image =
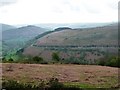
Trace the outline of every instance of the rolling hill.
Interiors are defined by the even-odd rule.
[[[19,38],[25,38],[30,39],[46,31],[46,29],[34,26],[30,25],[23,27],[21,27],[16,29],[6,30],[8,31],[3,31],[2,36],[3,40],[7,40]]]
[[[48,30],[46,29],[31,25],[27,25],[29,26],[26,26],[18,28],[7,30],[3,31],[2,34],[3,48],[3,55],[7,52],[14,50],[16,50],[23,47],[26,43],[26,42],[40,34],[41,34],[46,31]]]
[[[96,60],[97,60],[104,57],[108,52],[117,54],[118,47],[117,49],[118,43],[118,29],[117,24],[110,24],[110,25],[99,27],[94,28],[76,29],[67,28],[63,29],[63,27],[58,28],[54,31],[48,34],[36,39],[36,42],[32,43],[31,45],[26,48],[24,48],[23,55],[28,56],[40,56],[44,58],[46,60],[51,60],[52,58],[52,53],[57,52],[62,60],[77,60],[81,62],[85,62],[84,61],[88,63],[89,61],[92,62],[96,62]],[[107,52],[106,54],[104,53]],[[47,58],[46,56],[47,54]]]
[[[63,28],[60,32],[60,30],[56,32],[54,32],[43,37],[37,40],[38,41],[34,44],[37,45],[117,45],[118,41],[118,29],[117,24],[115,25],[116,24],[102,27],[91,28],[85,29],[67,29],[63,30]]]
[[[8,30],[12,29],[16,29],[16,27],[11,25],[4,24],[0,23],[0,59],[2,55],[2,47],[3,49],[2,44],[3,44],[2,41],[2,32]]]
[[[112,23],[46,23],[44,24],[35,24],[36,26],[43,27],[48,29],[52,29],[52,30],[59,27],[63,27],[76,28],[89,28],[101,26],[105,26],[110,24]]]
[[[11,29],[15,29],[16,27],[11,25],[3,24],[0,23],[0,28],[1,26],[0,31],[10,30]]]

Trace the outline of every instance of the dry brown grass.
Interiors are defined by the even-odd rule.
[[[44,37],[38,39],[36,45],[74,45],[72,44],[81,45],[87,45],[91,44],[92,46],[92,44],[101,45],[117,45],[118,41],[117,39],[118,37],[118,30],[117,26],[113,26],[111,27],[107,26],[105,27],[97,28],[93,28],[81,30],[78,29],[74,30],[69,29],[67,30],[57,31],[59,32],[54,32],[44,36]]]
[[[25,82],[35,83],[41,80],[42,79],[44,80],[52,78],[50,77],[54,77],[58,78],[61,82],[75,82],[91,84],[96,86],[100,85],[99,86],[110,87],[114,86],[118,84],[117,79],[118,81],[118,68],[108,67],[104,66],[88,65],[61,65],[57,64],[53,65],[49,65],[33,64],[19,64],[9,63],[5,63],[2,65],[3,73],[3,79],[11,79],[20,81]],[[12,68],[12,71],[10,71],[6,70],[10,67]]]

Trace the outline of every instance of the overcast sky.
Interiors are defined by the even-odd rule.
[[[118,16],[118,1],[120,0],[0,0],[0,23],[11,24],[11,25],[20,24],[31,24],[48,23],[84,23],[105,22],[117,22]]]

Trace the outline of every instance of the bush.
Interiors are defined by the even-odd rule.
[[[63,63],[68,64],[79,64],[77,65],[81,64],[84,65],[89,64],[87,60],[79,58],[71,57],[69,58],[64,60]]]
[[[58,53],[53,53],[52,55],[52,59],[56,61],[60,61],[60,57],[59,57]]]
[[[41,57],[35,56],[34,58],[33,56],[33,61],[38,62],[42,62],[43,60],[43,58]]]
[[[110,57],[108,58],[104,59],[106,58],[103,59],[98,62],[98,65],[107,66],[116,67],[120,67],[120,57]]]
[[[9,80],[2,83],[2,88],[6,89],[19,88],[24,88],[24,85],[21,84],[16,81],[12,80]]]
[[[11,58],[7,60],[11,62],[12,61],[15,61]]]
[[[40,62],[40,64],[48,64],[48,62],[47,61],[44,61]]]
[[[63,84],[59,82],[60,81],[56,78],[51,78],[48,83],[51,89],[52,88],[63,88]]]
[[[52,78],[48,81],[44,81],[42,80],[37,84],[36,85],[28,83],[19,83],[18,81],[10,80],[2,82],[2,88],[7,90],[11,90],[16,89],[14,90],[18,89],[21,90],[25,89],[26,90],[30,90],[31,88],[31,90],[35,89],[39,90],[37,89],[41,90],[45,90],[46,89],[44,88],[53,90],[53,88],[59,88],[60,89],[64,87],[65,86],[61,83],[59,81],[57,78]]]
[[[106,64],[107,66],[118,67],[120,66],[119,59],[120,61],[120,58],[118,57],[114,57],[109,60],[108,61]]]
[[[98,65],[105,66],[106,62],[105,60],[100,60],[98,63]]]

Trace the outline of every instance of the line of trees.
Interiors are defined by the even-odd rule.
[[[5,62],[14,63],[12,62],[21,63],[28,63],[33,64],[31,63],[41,64],[56,63],[71,64],[84,64],[82,65],[87,64],[94,64],[92,63],[91,63],[84,59],[84,57],[77,58],[73,57],[67,58],[69,59],[62,58],[58,55],[60,54],[56,52],[53,52],[52,55],[52,61],[47,61],[45,60],[41,57],[40,56],[28,57],[27,58],[23,57],[23,59],[19,60],[14,60],[11,58],[7,60],[4,58],[2,60],[3,64]],[[105,57],[100,59],[99,61],[98,59],[98,62],[93,63],[97,65],[107,66],[116,67],[120,67],[120,57],[116,56],[110,56],[112,57],[108,56],[110,57]]]

